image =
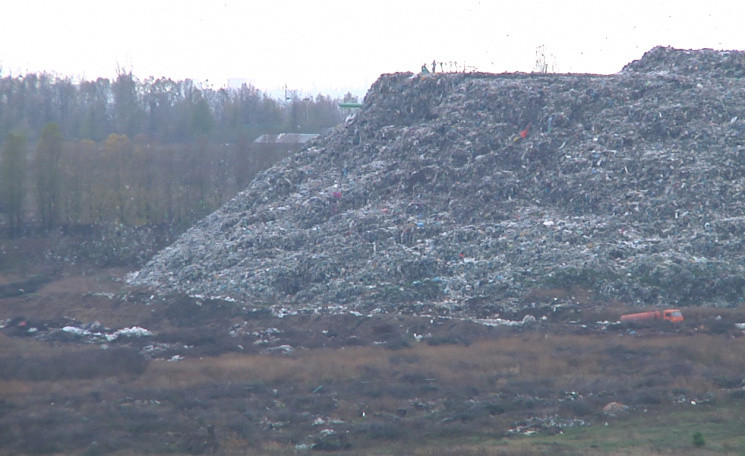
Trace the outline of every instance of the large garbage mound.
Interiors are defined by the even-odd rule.
[[[696,50],[680,50],[668,47],[656,47],[645,54],[643,58],[626,65],[623,70],[624,73],[651,73],[674,74],[680,76],[692,76],[745,77],[745,53],[738,51],[718,51],[710,49]]]
[[[745,204],[745,83],[741,80],[743,53],[655,48],[616,75],[468,74],[384,74],[369,90],[362,109],[342,127],[258,176],[245,191],[184,234],[178,241],[155,256],[131,281],[161,290],[232,299],[251,307],[271,306],[281,312],[301,309],[368,312],[389,311],[477,316],[514,315],[530,307],[568,305],[583,297],[649,306],[734,305],[742,302],[745,283]]]

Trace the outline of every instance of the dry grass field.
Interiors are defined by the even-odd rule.
[[[553,335],[538,332],[509,334],[464,345],[429,345],[421,343],[397,350],[372,346],[310,349],[286,354],[230,354],[177,361],[145,360],[126,347],[53,346],[31,340],[5,337],[0,338],[0,438],[4,454],[293,454],[314,448],[349,454],[519,454],[632,454],[640,449],[631,442],[613,444],[623,432],[639,441],[645,453],[660,454],[678,450],[703,451],[691,445],[692,434],[700,429],[708,439],[706,449],[718,453],[745,450],[745,439],[735,431],[742,428],[745,392],[742,388],[744,338],[713,334],[664,334],[633,336],[622,334]],[[629,407],[610,416],[602,411],[612,401]],[[717,428],[728,429],[731,434],[717,435]],[[657,427],[657,436],[644,434]]]
[[[465,321],[382,314],[374,317],[313,315],[277,318],[268,313],[247,313],[221,302],[196,302],[183,297],[155,299],[122,286],[125,269],[79,270],[51,277],[23,294],[0,297],[0,450],[0,454],[131,455],[151,454],[290,455],[330,452],[345,455],[510,455],[745,454],[745,422],[745,336],[733,324],[745,321],[745,313],[739,309],[685,308],[686,325],[606,326],[594,322],[617,319],[623,307],[598,305],[589,298],[571,313],[553,316],[532,326],[491,328]],[[54,325],[95,321],[113,329],[138,325],[152,330],[152,336],[103,342],[62,334]],[[39,272],[0,271],[0,285],[13,285]],[[40,327],[34,333],[17,321]]]

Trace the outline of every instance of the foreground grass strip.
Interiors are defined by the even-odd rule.
[[[73,454],[90,440],[105,441],[110,451],[192,451],[217,445],[224,454],[296,454],[295,445],[307,448],[320,441],[344,454],[408,454],[437,455],[620,454],[745,454],[743,411],[745,392],[741,387],[745,338],[709,335],[663,335],[640,338],[622,334],[560,335],[525,333],[479,341],[469,346],[415,344],[411,348],[392,350],[379,347],[350,347],[342,349],[297,350],[290,354],[243,355],[234,354],[175,362],[151,361],[143,372],[121,372],[113,368],[101,370],[99,376],[70,379],[60,375],[58,359],[88,361],[91,347],[57,347],[40,344],[16,347],[16,339],[0,339],[0,353],[17,364],[24,359],[52,376],[18,378],[23,369],[8,369],[0,381],[0,394],[5,417],[0,416],[4,445],[17,454],[31,443],[31,427],[44,435],[65,432],[89,437],[55,441],[57,451]],[[564,435],[545,435],[558,429],[538,428],[532,437],[507,435],[521,421],[546,417],[567,421],[577,418],[592,425],[563,429]],[[602,407],[613,400],[630,405],[628,414],[614,419],[602,415]],[[695,447],[691,436],[700,431],[705,444]],[[322,439],[329,431],[340,437],[338,442]]]
[[[661,410],[633,415],[625,419],[615,420],[588,427],[567,429],[562,435],[526,437],[514,442],[512,447],[529,448],[539,451],[550,448],[561,449],[560,454],[609,454],[613,455],[630,454],[745,454],[745,410],[742,403],[724,401],[711,405],[697,405],[684,404],[668,407]],[[692,439],[696,432],[700,432],[705,440],[705,445],[697,446]]]

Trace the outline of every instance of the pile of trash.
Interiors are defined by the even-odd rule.
[[[103,343],[152,336],[153,332],[138,326],[116,329],[109,328],[97,321],[88,323],[83,323],[68,317],[56,320],[40,321],[31,321],[23,317],[17,317],[0,321],[0,332],[14,336],[30,336],[47,341],[67,341],[74,340],[89,343]]]
[[[565,418],[557,416],[547,416],[545,417],[534,417],[515,423],[514,427],[507,431],[507,435],[516,435],[520,434],[530,436],[539,433],[550,434],[548,435],[563,434],[564,429],[580,426],[586,426],[589,424],[585,420],[570,418]]]
[[[75,226],[49,233],[51,246],[45,251],[44,260],[45,264],[57,267],[83,266],[89,268],[114,267],[139,267],[146,263],[158,250],[172,242],[177,236],[177,228],[163,224],[159,225],[127,226],[119,224],[94,224]]]
[[[321,310],[380,311],[494,318],[497,314],[517,319],[529,307],[572,305],[573,296],[551,290],[585,289],[598,299],[648,306],[695,305],[732,306],[742,302],[745,282],[745,85],[745,52],[655,48],[614,75],[544,74],[383,74],[366,95],[363,108],[330,134],[310,142],[306,148],[257,176],[248,188],[217,211],[204,218],[130,277],[130,283],[172,292],[232,299],[245,306]]]

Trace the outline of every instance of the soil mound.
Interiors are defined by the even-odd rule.
[[[200,222],[152,259],[130,282],[193,295],[231,298],[248,307],[274,306],[278,312],[309,309],[404,312],[480,316],[521,312],[531,307],[568,305],[584,296],[646,305],[736,305],[743,300],[744,272],[745,107],[744,52],[696,51],[655,48],[614,75],[474,74],[384,74],[368,91],[363,108],[338,129],[258,176],[244,192]]]

